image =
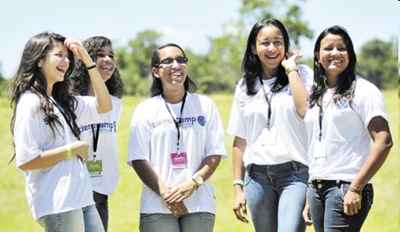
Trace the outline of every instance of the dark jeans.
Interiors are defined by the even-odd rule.
[[[108,228],[108,196],[100,193],[94,192],[93,191],[93,196],[96,206],[98,212],[100,216],[104,228],[106,232]]]
[[[307,198],[310,205],[311,218],[316,232],[356,232],[360,231],[361,227],[367,216],[373,202],[373,188],[371,184],[365,186],[362,193],[362,197],[361,210],[355,215],[349,216],[344,213],[343,202],[344,196],[346,193],[350,184],[348,182],[329,180],[331,181],[323,181],[318,184],[314,182],[310,184],[307,193]]]

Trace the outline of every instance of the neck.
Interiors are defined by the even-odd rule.
[[[164,88],[163,93],[164,98],[168,103],[172,103],[172,104],[181,102],[183,98],[185,93],[185,89],[183,88],[179,88],[178,90],[170,91],[166,91]]]
[[[277,72],[278,69],[271,70],[269,69],[264,68],[263,71],[263,75],[262,79],[269,80],[267,79],[271,79],[276,76]]]
[[[332,88],[336,86],[336,84],[337,76],[327,76],[327,83],[326,83],[329,88]]]
[[[50,98],[52,95],[53,84],[49,83],[48,82],[47,90],[47,94]]]

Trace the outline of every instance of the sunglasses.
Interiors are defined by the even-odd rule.
[[[160,67],[161,66],[171,66],[175,60],[178,64],[187,64],[188,60],[188,58],[184,56],[179,56],[175,58],[173,58],[169,57],[162,60],[160,62],[158,66]]]

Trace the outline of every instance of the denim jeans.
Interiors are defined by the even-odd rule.
[[[355,232],[360,231],[362,225],[367,216],[373,202],[373,188],[371,184],[368,184],[363,190],[362,195],[361,210],[355,215],[349,216],[344,213],[343,202],[343,198],[347,191],[350,184],[340,181],[330,181],[330,184],[322,184],[318,186],[316,185],[310,184],[306,195],[310,205],[310,210],[314,228],[316,232]]]
[[[108,210],[108,195],[103,194],[95,192],[93,192],[93,197],[95,202],[96,208],[98,212],[104,227],[105,231],[107,232],[108,228],[108,221],[109,217]]]
[[[56,214],[47,215],[42,217],[38,219],[39,224],[43,227],[46,232],[72,232],[70,231],[79,232],[104,232],[104,230],[100,218],[96,209],[94,205],[92,205],[79,209],[65,212]]]
[[[212,232],[214,227],[215,219],[215,215],[210,213],[202,212],[197,213],[192,213],[182,216],[178,218],[171,214],[140,214],[140,232],[196,232]]]
[[[302,216],[302,211],[304,207],[306,194],[308,174],[308,167],[298,162],[293,161],[276,165],[255,165],[253,164],[248,166],[245,178],[245,185],[244,187],[246,200],[251,214],[251,218],[256,232],[298,232],[305,231],[305,225]]]

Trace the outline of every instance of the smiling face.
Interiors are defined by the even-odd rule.
[[[276,26],[272,25],[267,25],[262,28],[258,33],[255,41],[256,45],[252,47],[252,54],[257,55],[262,65],[263,71],[268,77],[275,74],[279,66],[284,58],[286,53],[285,48],[284,39],[282,33]]]
[[[49,87],[55,83],[63,81],[70,64],[70,61],[68,57],[68,50],[63,43],[59,42],[54,42],[53,48],[49,50],[45,57],[40,60],[38,65],[41,69],[41,71],[46,79]]]
[[[111,78],[116,68],[116,66],[114,60],[114,54],[111,47],[110,46],[106,46],[97,51],[96,56],[96,62],[97,68],[102,78],[105,82]]]
[[[324,69],[326,74],[330,78],[335,78],[345,70],[349,64],[349,56],[347,48],[344,40],[340,35],[332,34],[327,34],[321,41],[321,43],[319,51],[316,55],[319,62]]]
[[[155,77],[160,79],[164,92],[167,90],[181,89],[184,88],[184,84],[188,74],[187,69],[187,59],[183,53],[180,49],[174,46],[169,46],[163,48],[158,51],[160,63],[158,67],[154,67],[152,71]]]

